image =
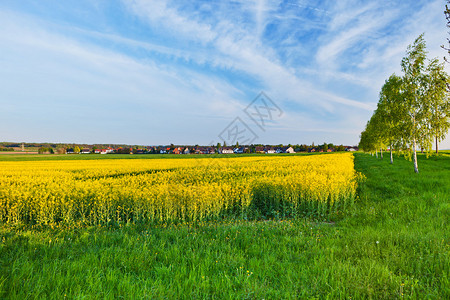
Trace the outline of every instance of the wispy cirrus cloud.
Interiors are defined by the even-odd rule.
[[[276,50],[265,45],[260,39],[258,35],[254,35],[254,30],[245,23],[221,17],[221,21],[216,26],[186,16],[189,12],[179,10],[175,7],[136,0],[130,4],[131,10],[152,24],[164,20],[158,24],[172,29],[183,28],[182,30],[177,30],[172,34],[178,39],[196,41],[200,40],[213,50],[214,55],[209,58],[213,65],[247,73],[261,80],[268,91],[294,101],[302,101],[306,105],[311,105],[309,99],[299,97],[301,91],[298,87],[308,88],[307,93],[313,95],[320,100],[311,104],[315,106],[330,107],[319,102],[334,102],[345,105],[355,106],[364,109],[370,109],[370,107],[353,100],[335,96],[322,96],[327,93],[314,89],[311,84],[299,78],[291,71],[289,67],[281,63],[277,57]],[[270,18],[269,13],[276,5],[272,4],[272,9],[268,9],[264,2],[256,1],[254,9],[256,32],[262,32],[268,21],[263,19],[263,14],[268,14],[267,18]],[[298,96],[292,98],[293,90]],[[185,19],[189,21],[184,26]]]

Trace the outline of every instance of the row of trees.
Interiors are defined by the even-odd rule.
[[[54,152],[53,148],[49,147],[41,147],[38,149],[38,153],[40,154],[44,154],[46,153],[50,154],[54,154]]]
[[[13,148],[9,148],[1,146],[0,147],[0,151],[6,152],[11,151],[11,152],[15,150]]]
[[[450,105],[448,89],[449,77],[444,70],[444,65],[436,58],[427,61],[426,45],[422,34],[415,40],[413,44],[408,46],[406,55],[401,62],[403,76],[391,75],[385,82],[381,90],[378,105],[361,136],[359,147],[366,152],[375,153],[378,157],[378,149],[382,158],[382,150],[389,146],[391,163],[393,163],[392,149],[403,152],[409,157],[413,156],[414,170],[418,174],[417,148],[430,152],[434,141],[436,145],[436,153],[438,153],[438,143],[443,140],[450,127],[449,117],[450,113]]]

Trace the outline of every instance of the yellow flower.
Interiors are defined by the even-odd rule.
[[[0,222],[15,224],[28,222],[32,224],[54,226],[63,223],[69,227],[82,225],[123,224],[129,222],[156,221],[160,222],[175,221],[196,222],[219,217],[231,210],[235,213],[245,213],[257,196],[267,200],[273,198],[296,209],[313,209],[325,214],[342,207],[344,203],[355,200],[357,181],[363,177],[355,172],[352,153],[341,154],[310,156],[263,156],[224,158],[176,159],[112,159],[77,161],[68,160],[60,161],[10,162],[0,162]],[[281,208],[277,208],[278,213],[282,213]]]

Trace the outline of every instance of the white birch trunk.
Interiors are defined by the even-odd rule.
[[[413,154],[414,168],[415,173],[419,173],[417,159],[416,145],[416,141],[414,137],[413,142],[413,152],[414,150]]]
[[[380,149],[380,154],[382,160],[383,158],[383,152],[381,147]]]
[[[390,146],[390,163],[393,164],[393,156],[392,143]]]
[[[436,148],[436,154],[438,154],[438,139],[437,134],[435,138]]]
[[[413,133],[414,131],[413,138],[413,155],[414,169],[415,173],[419,173],[417,159],[417,154],[416,147],[417,149],[416,142],[416,123],[415,114],[413,114]]]

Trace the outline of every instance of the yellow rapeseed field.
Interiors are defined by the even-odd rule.
[[[116,224],[148,222],[196,221],[227,216],[250,217],[294,216],[299,214],[312,213],[324,216],[354,202],[358,175],[354,170],[353,155],[349,153],[305,156],[261,156],[222,158],[176,159],[120,159],[0,162],[0,222],[9,224],[70,225],[81,224],[92,225],[112,223]]]

